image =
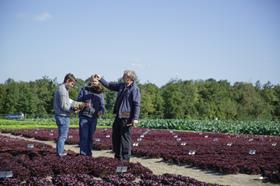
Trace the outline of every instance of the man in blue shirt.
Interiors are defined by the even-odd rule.
[[[136,78],[135,72],[131,70],[125,70],[123,76],[123,83],[119,83],[109,82],[102,78],[98,75],[94,75],[105,87],[113,91],[118,91],[116,102],[115,103],[113,112],[116,116],[113,124],[112,137],[113,151],[115,154],[115,158],[129,162],[128,161],[130,160],[132,143],[131,132],[131,126],[137,126],[140,112],[141,93],[139,89],[135,82]]]

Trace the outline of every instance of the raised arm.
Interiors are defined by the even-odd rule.
[[[94,77],[95,78],[97,78],[103,86],[104,86],[110,90],[115,91],[119,91],[120,87],[120,83],[108,82],[103,78],[99,75],[95,74]]]

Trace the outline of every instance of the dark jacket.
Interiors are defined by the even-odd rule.
[[[78,96],[77,101],[88,102],[90,103],[90,107],[87,107],[83,109],[79,112],[79,117],[83,117],[96,118],[98,117],[97,113],[100,112],[103,114],[105,111],[105,105],[103,93],[99,90],[97,90],[91,87],[87,86],[81,89]]]
[[[120,118],[128,118],[130,121],[139,119],[140,111],[141,94],[139,89],[135,82],[133,82],[130,86],[126,87],[124,83],[114,83],[112,82],[108,83],[103,77],[100,81],[105,87],[111,90],[116,91],[118,92],[117,97],[117,99],[114,106],[114,113]]]

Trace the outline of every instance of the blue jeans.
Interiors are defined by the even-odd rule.
[[[79,120],[79,133],[80,143],[79,141],[80,149],[80,154],[90,156],[92,156],[92,152],[93,140],[92,138],[94,133],[95,133],[97,122],[97,118],[80,117]]]
[[[58,136],[56,146],[56,153],[58,156],[62,156],[64,152],[64,145],[66,140],[68,136],[70,121],[70,117],[66,116],[62,116],[56,115],[55,116],[56,123],[58,127]]]

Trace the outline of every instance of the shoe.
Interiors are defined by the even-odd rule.
[[[124,160],[123,158],[122,162],[125,164],[128,164],[130,160]]]
[[[114,158],[115,159],[120,161],[121,160],[120,156],[115,155]]]
[[[58,154],[59,157],[62,157],[67,155],[67,152],[63,152],[62,154]]]

